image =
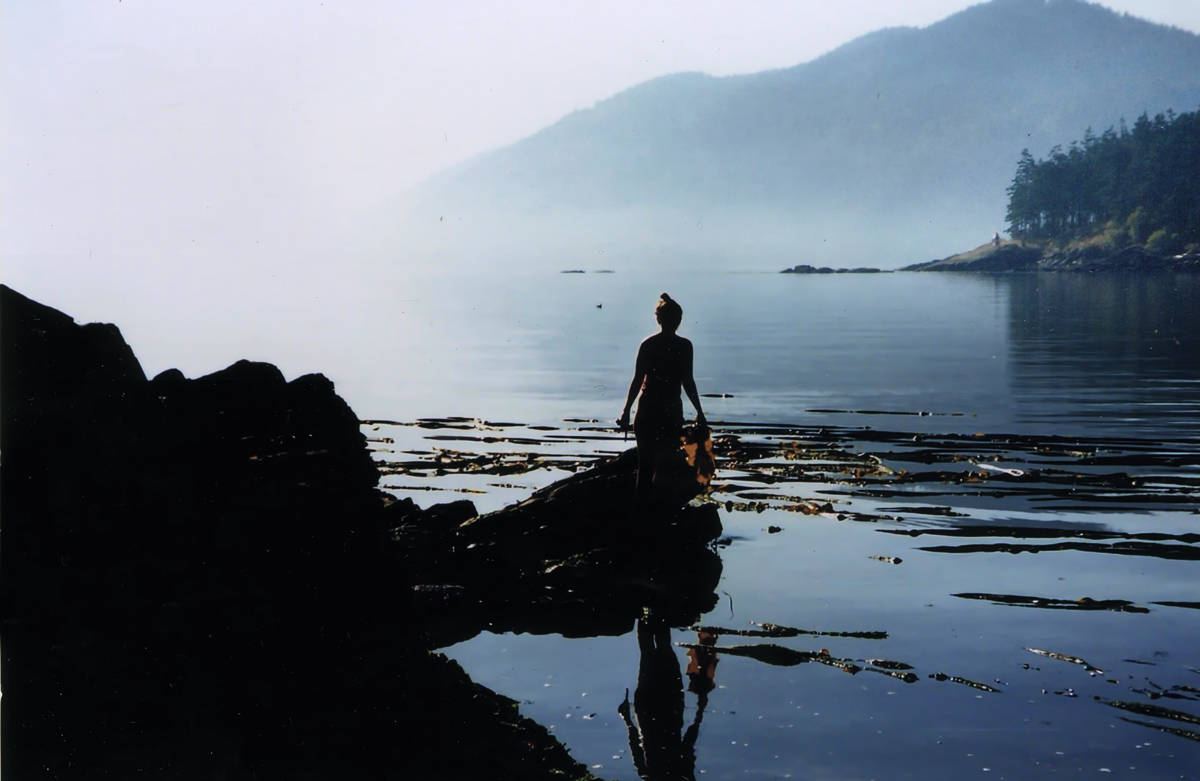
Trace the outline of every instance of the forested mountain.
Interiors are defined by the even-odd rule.
[[[1066,151],[1056,146],[1045,160],[1036,160],[1027,151],[1023,154],[1009,192],[1008,222],[1015,238],[1048,239],[1063,243],[1086,238],[1101,242],[1106,250],[1117,250],[1128,244],[1145,244],[1152,252],[1169,253],[1200,249],[1200,113],[1175,114],[1171,112],[1150,118],[1141,114],[1130,130],[1125,124],[1097,135],[1089,131],[1081,142],[1072,143]]]
[[[1089,125],[1098,132],[1144,113],[1200,108],[1200,36],[1150,23],[1077,0],[992,0],[922,29],[886,29],[863,37],[811,62],[782,70],[724,78],[685,73],[649,81],[577,113],[512,146],[479,156],[428,181],[388,207],[373,237],[379,257],[502,260],[601,268],[671,261],[762,269],[797,263],[895,266],[976,245],[1005,227],[1005,191],[1025,148],[1040,156]]]

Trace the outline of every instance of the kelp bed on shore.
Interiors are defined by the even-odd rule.
[[[1045,512],[1145,513],[1161,509],[1200,515],[1200,439],[1158,440],[994,434],[918,433],[867,428],[777,425],[720,422],[713,425],[718,477],[706,498],[728,512],[761,512],[770,509],[840,521],[889,524],[879,531],[916,537],[984,538],[994,542],[924,547],[930,551],[952,553],[992,551],[1016,553],[1071,549],[1125,555],[1200,561],[1200,533],[1129,533],[1059,527],[1052,523],[1010,525],[973,519],[972,509]],[[567,421],[563,428],[456,418],[364,422],[388,491],[437,491],[484,495],[503,489],[526,490],[550,483],[558,472],[574,473],[625,449],[620,433],[593,420]],[[427,448],[415,449],[379,433],[384,427],[417,429]],[[536,478],[524,484],[501,479]]]
[[[1200,560],[1200,529],[1183,516],[1200,516],[1200,439],[1154,439],[912,431],[866,427],[723,422],[713,422],[718,475],[710,493],[694,501],[713,503],[733,517],[771,512],[767,534],[785,533],[793,523],[847,523],[918,541],[917,550],[933,554],[1076,552],[1183,562]],[[363,421],[387,490],[428,504],[433,492],[471,498],[489,511],[632,446],[619,431],[596,420],[567,420],[557,427],[461,418],[439,418],[414,421]],[[1029,661],[1020,668],[1037,672],[1041,663],[1078,666],[1079,683],[1040,693],[1091,700],[1124,712],[1120,719],[1192,741],[1200,741],[1200,716],[1195,714],[1200,697],[1200,656],[1169,667],[1148,659],[1105,660],[1102,669],[1062,649],[1027,648]],[[872,671],[912,685],[920,681],[957,683],[993,697],[1009,689],[1007,680],[976,681],[911,660],[877,659],[867,650],[851,656],[831,654],[826,648],[798,650],[774,641],[786,638],[841,637],[864,643],[888,637],[885,631],[827,631],[780,626],[765,622],[745,629],[702,623],[692,627],[715,643],[723,636],[749,641],[705,646],[710,651],[781,667],[814,662],[852,674]],[[1200,602],[1163,599],[1139,604],[1110,595],[1082,596],[961,592],[949,596],[1010,608],[1127,613],[1198,609]],[[884,563],[902,564],[899,557],[870,556]],[[719,549],[738,541],[727,536],[716,543]],[[1080,523],[1080,514],[1102,521]]]

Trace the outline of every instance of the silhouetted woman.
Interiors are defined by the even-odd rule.
[[[682,387],[697,412],[696,422],[702,425],[705,421],[693,375],[693,345],[688,339],[678,336],[676,332],[682,320],[682,308],[668,294],[662,293],[654,314],[662,330],[643,341],[638,352],[634,376],[629,389],[623,413],[616,423],[624,429],[628,428],[631,408],[641,392],[634,424],[638,455],[637,493],[644,497],[651,494],[665,455],[680,447],[683,410],[680,392]]]

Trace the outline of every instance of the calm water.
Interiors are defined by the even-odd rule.
[[[767,274],[644,275],[595,273],[501,277],[439,275],[381,280],[336,297],[327,316],[305,324],[305,350],[317,343],[339,345],[322,352],[326,371],[363,417],[459,415],[546,422],[568,417],[613,418],[620,410],[638,340],[655,330],[651,311],[661,289],[685,303],[684,332],[697,344],[696,373],[701,392],[732,394],[734,399],[709,400],[712,415],[797,422],[814,420],[808,409],[962,412],[986,430],[1153,433],[1183,426],[1198,431],[1199,281],[1188,277],[1136,279],[1059,276],[1003,278],[895,275],[822,277]],[[280,341],[295,345],[294,334],[284,332]],[[297,349],[280,344],[279,354]],[[347,349],[348,335],[359,343]]]
[[[312,268],[279,285],[272,276],[240,290],[197,277],[182,295],[124,315],[118,302],[81,311],[69,300],[43,299],[82,318],[116,319],[151,374],[177,364],[192,377],[246,356],[278,363],[288,376],[323,370],[361,417],[407,421],[444,415],[523,424],[538,446],[427,439],[439,431],[392,425],[367,426],[383,461],[443,447],[491,453],[532,449],[545,456],[589,456],[626,447],[613,432],[595,431],[619,414],[638,341],[654,330],[652,307],[663,289],[685,306],[683,333],[696,343],[696,377],[706,409],[718,432],[781,448],[802,431],[765,433],[762,424],[839,428],[846,451],[878,453],[891,470],[996,468],[1046,471],[1047,480],[1125,472],[1142,478],[1141,488],[1046,490],[1017,481],[978,491],[930,480],[874,494],[836,474],[775,482],[760,512],[732,506],[746,494],[719,495],[726,535],[719,605],[702,623],[743,630],[759,621],[823,632],[887,632],[886,640],[816,635],[771,640],[722,635],[718,646],[769,644],[856,660],[888,659],[911,665],[915,683],[864,670],[853,676],[823,664],[778,665],[721,653],[707,703],[687,692],[683,728],[702,717],[694,746],[696,778],[1195,778],[1200,768],[1200,577],[1200,470],[1200,278],[1047,276],[1000,278],[904,274],[836,277],[765,274],[372,274],[366,281]],[[485,634],[446,650],[476,681],[518,700],[602,778],[636,779],[626,727],[616,708],[638,685],[639,651],[631,620],[629,634],[594,638]],[[384,485],[423,504],[470,496],[482,510],[496,509],[565,474],[541,469],[500,482],[462,476],[390,475]],[[972,460],[931,466],[892,460],[879,432],[938,436]],[[972,449],[975,434],[1059,434],[1088,440],[1047,453],[1031,443]],[[837,512],[807,516],[785,511],[779,497],[837,504]],[[237,313],[212,316],[185,307],[209,289]],[[1082,598],[1124,601],[1131,611],[1064,609]],[[1103,671],[1031,652],[1029,647],[1078,658]],[[984,684],[995,691],[931,677],[939,673]],[[679,628],[672,640],[695,643],[697,633]],[[1015,604],[955,594],[1015,596]],[[842,511],[872,517],[871,523],[837,519]],[[753,474],[729,469],[721,478],[736,483]],[[1033,545],[1015,554],[988,544]]]
[[[869,441],[878,430],[919,434],[1032,434],[1087,438],[1087,457],[1124,452],[1109,466],[1058,454],[1058,470],[1139,474],[1158,494],[1090,492],[944,491],[929,481],[886,497],[817,479],[769,486],[797,501],[833,499],[841,510],[892,517],[865,524],[786,512],[769,500],[762,511],[726,511],[720,605],[701,622],[741,630],[759,621],[823,632],[887,632],[885,640],[821,636],[774,640],[721,636],[718,646],[768,643],[845,658],[899,660],[913,667],[916,683],[866,671],[851,675],[822,664],[778,666],[742,656],[719,654],[712,695],[685,694],[684,727],[701,718],[694,749],[696,777],[928,778],[1194,777],[1200,765],[1200,541],[1200,460],[1200,313],[1196,278],[857,276],[567,274],[481,278],[430,275],[360,291],[359,327],[372,334],[370,359],[326,368],[361,414],[403,421],[446,415],[550,427],[556,432],[533,450],[546,456],[611,452],[626,446],[615,435],[593,432],[619,413],[638,340],[653,331],[652,306],[663,288],[685,305],[684,333],[697,343],[696,378],[703,394],[709,417],[749,441],[784,441],[753,427],[773,423],[863,430],[854,452],[888,451]],[[523,702],[522,712],[549,727],[600,777],[636,779],[628,735],[616,706],[638,685],[639,649],[634,633],[598,638],[486,634],[445,650],[479,682]],[[386,478],[392,489],[423,504],[460,498],[466,489],[482,510],[495,509],[564,474],[544,469],[501,483],[459,476]],[[430,430],[383,425],[369,433],[389,437],[377,457],[450,446],[474,452],[521,450],[516,445],[429,441]],[[1043,468],[1036,446],[972,457],[1003,468]],[[1020,553],[963,544],[999,542],[1049,547]],[[1069,609],[1082,598],[1122,601],[1110,610]],[[1121,449],[1178,455],[1170,462],[1143,463]],[[983,527],[996,533],[964,540],[936,535]],[[1030,647],[1084,660],[1094,668],[1031,652]],[[987,685],[995,692],[932,677],[938,673]],[[1053,547],[1084,533],[1093,546]],[[673,641],[694,644],[697,634],[680,628]],[[956,594],[1013,596],[1014,604]],[[1138,556],[1110,545],[1150,545]],[[1012,528],[1041,530],[1032,540]],[[681,672],[689,660],[676,648]]]

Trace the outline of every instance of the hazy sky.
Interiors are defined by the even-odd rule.
[[[356,216],[450,164],[526,136],[566,114],[654,76],[691,69],[721,76],[800,64],[869,31],[893,25],[925,26],[972,4],[969,0],[806,0],[747,3],[625,0],[598,2],[353,2],[300,0],[183,2],[6,0],[0,20],[0,245],[7,279],[21,278],[25,252],[82,258],[111,255],[260,257],[322,250],[330,239],[352,228]],[[1113,0],[1104,5],[1200,32],[1200,3],[1195,0]]]

